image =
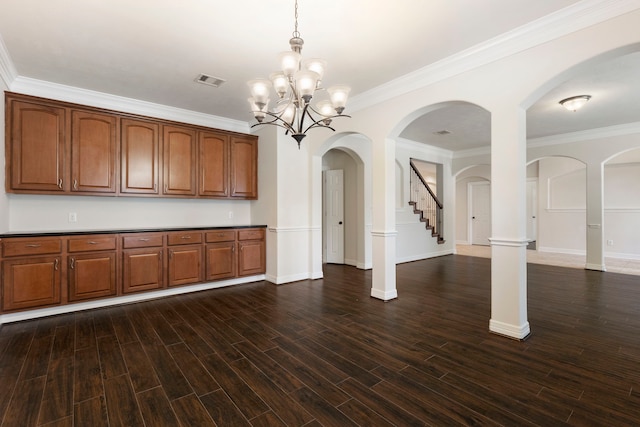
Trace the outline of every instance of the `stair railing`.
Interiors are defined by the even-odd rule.
[[[439,240],[443,240],[442,233],[442,213],[443,205],[435,194],[428,185],[412,160],[410,160],[410,204],[414,205],[414,210],[422,211],[422,215],[423,221],[427,222],[428,226],[432,227],[432,235],[438,235]]]

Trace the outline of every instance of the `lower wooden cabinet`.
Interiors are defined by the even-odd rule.
[[[61,277],[61,256],[43,256],[26,258],[6,260],[2,262],[3,297],[2,304],[3,311],[32,308],[51,305],[60,303]]]
[[[168,263],[168,285],[172,286],[190,284],[203,281],[202,266],[202,245],[187,245],[168,248],[168,254],[169,258]]]
[[[266,269],[265,228],[252,228],[168,231],[120,232],[97,234],[76,234],[53,236],[36,235],[21,237],[0,237],[1,273],[1,312],[24,310],[155,290],[237,277],[264,274]]]
[[[123,275],[123,294],[164,288],[163,249],[154,248],[152,249],[135,249],[123,250],[123,261],[122,265]]]
[[[236,276],[236,241],[231,242],[213,243],[206,245],[206,280],[215,280],[234,277]]]
[[[76,301],[116,295],[116,252],[80,254],[69,255],[68,264],[69,301]]]

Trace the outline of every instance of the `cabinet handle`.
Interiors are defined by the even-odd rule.
[[[189,235],[184,235],[186,236],[182,236],[181,239],[191,239],[191,236]]]
[[[224,233],[219,233],[218,235],[219,237],[223,237],[224,235]]]
[[[61,177],[58,181],[58,186],[61,190],[62,189],[63,183],[63,181]]]
[[[154,192],[157,192],[157,183],[154,183],[154,187],[152,188],[154,188]]]
[[[95,241],[94,241],[88,241],[87,243],[90,245],[95,245],[99,243]]]
[[[169,252],[169,259],[172,259],[173,252],[171,249]]]
[[[74,183],[73,186],[74,190],[77,190],[78,186],[78,184],[77,179],[74,179]]]
[[[146,242],[147,242],[151,239],[147,238],[140,238],[139,241]]]
[[[59,264],[59,259],[56,258],[54,262],[54,270],[56,270],[57,272]]]
[[[38,244],[26,244],[25,246],[29,248],[38,248],[42,245]]]
[[[233,254],[235,251],[235,245],[231,247],[232,251]]]
[[[168,185],[165,185],[165,189],[164,190],[166,194],[168,191]]]
[[[75,267],[75,258],[70,258],[70,269],[74,269]]]
[[[163,251],[164,250],[160,250],[159,252],[159,256],[162,257]]]

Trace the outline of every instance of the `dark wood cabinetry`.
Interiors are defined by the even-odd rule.
[[[153,122],[128,119],[121,119],[121,159],[120,163],[121,177],[120,193],[134,195],[157,195],[159,186],[159,162],[160,156],[159,133],[159,125]]]
[[[46,306],[61,303],[62,238],[16,238],[2,243],[2,310],[6,311]]]
[[[71,237],[68,241],[68,301],[76,301],[115,295],[117,279],[116,268],[116,235],[95,235],[93,236]]]
[[[71,114],[72,129],[71,134],[71,192],[110,193],[116,193],[116,187],[117,119],[110,115],[74,110]]]
[[[264,272],[266,267],[266,253],[264,229],[244,229],[238,231],[238,276],[244,276],[258,274],[258,272]]]
[[[231,191],[230,196],[234,198],[252,199],[256,199],[258,194],[257,183],[257,149],[258,151],[257,139],[247,136],[235,136],[231,138],[230,155],[231,160],[230,171]]]
[[[18,193],[116,196],[257,199],[257,137],[253,136],[150,118],[6,92],[7,129],[6,134],[6,191]]]
[[[7,122],[6,177],[6,183],[7,191],[14,192],[62,193],[68,189],[68,180],[66,172],[66,141],[67,135],[66,126],[67,110],[63,108],[43,103],[15,101],[6,104],[8,118]]]
[[[196,196],[197,148],[196,132],[192,129],[182,127],[170,126],[163,126],[163,177],[164,183],[163,194],[172,195]]]
[[[122,237],[122,261],[123,293],[129,293],[164,288],[164,283],[163,243],[164,239],[163,234],[157,233],[142,233]]]
[[[190,229],[175,231],[119,232],[97,234],[81,233],[55,236],[7,237],[0,238],[1,256],[1,312],[6,312],[58,305],[204,282],[265,273],[265,227],[245,227],[244,228]]]
[[[206,280],[214,280],[232,277],[236,276],[237,265],[236,246],[236,230],[221,230],[215,231],[207,232],[205,237],[206,245]]]
[[[221,133],[202,131],[199,134],[199,190],[198,194],[201,196],[224,197],[229,197],[229,136]]]
[[[171,286],[181,285],[199,282],[203,281],[203,271],[202,232],[178,232],[168,234],[167,238],[168,250],[168,285]]]

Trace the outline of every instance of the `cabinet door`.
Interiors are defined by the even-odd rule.
[[[202,245],[187,245],[185,246],[179,246],[169,249],[168,274],[168,285],[172,286],[192,283],[201,282],[203,278],[202,267]]]
[[[215,243],[206,245],[206,280],[214,280],[233,277],[236,277],[236,261],[235,242],[225,242],[223,243]]]
[[[98,114],[81,111],[72,111],[71,120],[72,124],[71,141],[71,192],[115,193],[116,189],[116,155],[117,119],[114,115]]]
[[[12,101],[10,109],[11,114],[9,144],[10,156],[7,160],[10,164],[11,173],[6,176],[11,180],[7,184],[7,190],[29,190],[41,192],[64,192],[69,188],[65,174],[66,152],[66,110],[62,108],[25,102]]]
[[[69,257],[68,279],[69,283],[69,300],[74,301],[108,296],[116,294],[116,252],[105,252],[94,254],[84,254],[74,255]]]
[[[200,155],[199,174],[199,195],[211,197],[229,197],[229,139],[228,135],[201,131],[199,134],[199,151]]]
[[[264,239],[259,241],[242,241],[238,242],[239,253],[238,258],[238,276],[243,276],[261,274],[265,273],[266,269],[265,244]]]
[[[195,131],[191,129],[171,126],[163,126],[163,168],[164,172],[163,176],[164,184],[163,193],[169,195],[185,195],[196,196],[196,170],[197,155]]]
[[[258,151],[257,138],[250,136],[235,136],[231,137],[230,168],[231,191],[230,196],[234,198],[255,199],[258,197],[257,179],[257,172]]]
[[[156,289],[164,288],[163,271],[163,250],[160,248],[147,248],[145,249],[132,249],[123,251],[123,293],[128,293]]]
[[[159,162],[159,124],[151,122],[127,119],[121,119],[121,179],[120,194],[158,194]]]
[[[2,266],[3,273],[2,306],[3,311],[45,306],[60,303],[60,270],[61,260],[60,256],[49,256],[43,257],[23,258],[3,261]]]

